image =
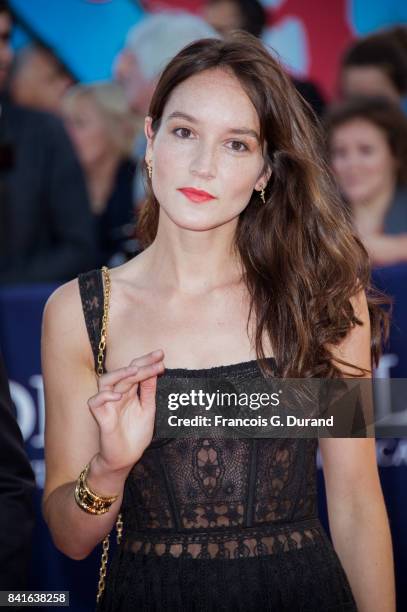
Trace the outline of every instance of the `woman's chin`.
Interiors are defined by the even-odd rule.
[[[180,229],[191,231],[199,232],[203,232],[211,230],[216,228],[224,224],[224,222],[218,221],[213,219],[204,221],[202,220],[193,220],[179,219],[174,221],[175,225]]]
[[[370,199],[372,191],[364,188],[353,187],[355,188],[348,188],[345,192],[345,196],[349,202],[353,203],[357,203],[365,201]]]
[[[220,217],[219,214],[214,214],[214,211],[208,211],[199,210],[201,211],[184,212],[182,213],[172,214],[167,211],[164,217],[167,217],[166,221],[177,226],[178,228],[191,231],[204,232],[220,226],[234,219]]]

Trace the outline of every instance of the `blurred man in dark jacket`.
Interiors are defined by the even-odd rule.
[[[22,590],[26,589],[27,570],[31,552],[32,534],[34,523],[34,512],[32,498],[35,482],[34,475],[24,449],[22,435],[12,411],[8,383],[2,357],[0,353],[0,590]]]
[[[16,106],[4,91],[12,57],[9,41],[12,24],[12,18],[5,0],[0,0],[0,256],[0,283],[50,282],[70,280],[80,272],[92,267],[95,261],[95,248],[94,227],[82,172],[70,141],[59,119],[52,115]]]

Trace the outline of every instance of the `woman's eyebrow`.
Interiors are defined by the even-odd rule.
[[[198,120],[192,116],[186,113],[179,111],[174,111],[167,117],[167,121],[171,120],[173,118],[179,118],[184,119],[193,123],[198,123]]]
[[[240,135],[246,135],[254,137],[260,143],[260,138],[258,134],[255,130],[248,128],[231,128],[227,130],[228,133]],[[199,120],[192,116],[186,113],[179,111],[174,111],[167,117],[167,121],[168,121],[174,118],[184,119],[192,123],[199,123]]]

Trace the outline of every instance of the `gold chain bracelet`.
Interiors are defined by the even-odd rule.
[[[80,508],[89,514],[100,515],[107,512],[114,501],[118,499],[119,495],[109,496],[100,496],[93,492],[88,486],[86,480],[90,467],[90,463],[88,463],[78,477],[75,488],[75,499]]]

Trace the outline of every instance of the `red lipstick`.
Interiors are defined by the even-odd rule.
[[[189,187],[177,189],[183,194],[190,200],[197,203],[208,201],[212,199],[217,199],[213,195],[205,191]]]

